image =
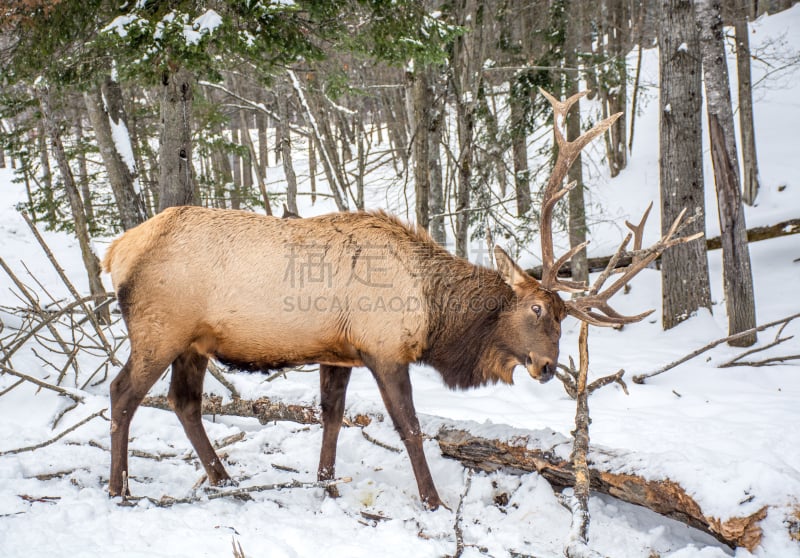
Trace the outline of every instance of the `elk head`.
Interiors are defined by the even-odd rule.
[[[539,281],[529,275],[516,264],[498,245],[494,249],[495,260],[498,272],[513,290],[515,295],[512,306],[502,315],[505,322],[503,330],[505,348],[519,363],[524,365],[531,377],[543,383],[549,381],[555,374],[558,359],[561,330],[560,323],[566,315],[566,305],[557,294],[542,287]]]

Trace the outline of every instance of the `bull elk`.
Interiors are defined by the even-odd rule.
[[[606,291],[590,294],[576,301],[563,301],[556,291],[584,291],[584,286],[557,278],[559,270],[580,247],[554,260],[550,223],[554,205],[569,189],[560,185],[577,152],[614,122],[612,116],[570,143],[555,124],[559,155],[545,194],[541,226],[544,272],[542,283],[525,273],[500,247],[495,247],[496,271],[456,258],[433,241],[425,231],[380,212],[340,213],[305,219],[280,219],[239,211],[174,206],[122,235],[110,247],[102,264],[111,276],[130,339],[130,357],[111,385],[111,465],[109,491],[112,496],[124,494],[130,419],[150,388],[170,364],[172,369],[168,398],[214,486],[231,480],[207,437],[201,421],[201,398],[204,374],[210,357],[243,370],[262,370],[313,363],[319,363],[323,434],[318,479],[333,479],[337,440],[343,417],[346,390],[353,366],[366,366],[373,374],[388,412],[407,449],[424,506],[433,510],[442,504],[424,456],[420,427],[413,405],[409,368],[410,363],[426,363],[438,371],[449,388],[467,388],[494,382],[512,383],[513,368],[522,364],[533,378],[545,383],[552,378],[558,361],[561,320],[568,314],[600,326],[634,322],[645,316],[620,316],[607,303],[608,298],[670,243],[674,230],[649,250],[641,250],[639,237],[632,263]],[[548,97],[561,120],[577,96],[562,103]]]

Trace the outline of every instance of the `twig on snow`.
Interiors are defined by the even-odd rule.
[[[460,558],[464,552],[465,546],[463,538],[463,531],[461,526],[462,522],[463,510],[464,502],[471,486],[473,470],[468,467],[465,482],[465,486],[459,501],[454,522],[454,529],[456,541],[456,551],[452,558]]]
[[[0,452],[0,456],[6,455],[17,454],[25,452],[32,451],[51,445],[68,434],[99,416],[103,416],[104,419],[108,420],[104,415],[108,408],[105,408],[89,416],[68,428],[56,436],[42,443],[34,445]]]
[[[182,498],[176,498],[165,495],[158,499],[150,497],[133,497],[129,496],[123,501],[135,502],[141,500],[148,501],[159,507],[170,507],[177,504],[185,504],[231,497],[236,498],[248,495],[255,492],[300,488],[326,488],[340,484],[352,482],[352,477],[341,477],[343,478],[323,481],[311,481],[307,482],[295,480],[289,482],[257,485],[229,490],[213,492],[199,496],[194,496]]]
[[[361,428],[361,432],[363,437],[368,441],[382,448],[395,453],[402,453],[402,450],[380,441],[376,439],[367,433],[364,428]]]
[[[50,384],[36,378],[17,371],[5,365],[0,363],[0,371],[7,373],[32,383],[42,388],[50,390],[71,398],[77,403],[83,403],[84,399],[83,396],[78,395],[64,388]]]

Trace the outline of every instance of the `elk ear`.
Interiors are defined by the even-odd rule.
[[[534,284],[538,285],[537,281],[529,275],[516,264],[500,246],[496,245],[494,248],[495,261],[497,270],[505,281],[510,286],[517,292],[521,290],[523,286]]]

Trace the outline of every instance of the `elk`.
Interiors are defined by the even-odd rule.
[[[208,438],[201,421],[201,398],[204,374],[210,357],[239,369],[254,371],[314,363],[319,364],[323,435],[318,471],[319,480],[334,479],[337,438],[342,424],[346,390],[353,366],[366,366],[372,373],[391,419],[407,449],[423,506],[433,510],[442,504],[424,456],[420,426],[413,404],[409,370],[410,363],[425,363],[438,370],[448,388],[467,388],[494,382],[511,383],[515,366],[523,365],[532,378],[544,383],[553,377],[558,361],[561,322],[567,314],[603,326],[637,321],[646,315],[620,316],[606,300],[646,264],[648,256],[667,246],[673,233],[641,254],[606,291],[564,302],[556,291],[577,292],[585,287],[558,278],[558,271],[580,247],[554,259],[550,221],[554,205],[569,189],[559,187],[575,155],[614,121],[612,116],[572,142],[565,141],[556,122],[559,156],[545,194],[541,225],[543,276],[541,283],[526,273],[498,245],[494,249],[497,270],[477,266],[450,254],[423,230],[382,212],[339,213],[304,219],[279,219],[247,212],[183,206],[170,208],[125,233],[110,246],[102,265],[110,273],[130,339],[130,357],[111,385],[111,463],[109,494],[126,496],[127,448],[131,418],[150,388],[170,364],[172,369],[168,398],[213,485],[232,482]],[[574,99],[561,103],[551,98],[557,117],[563,118]]]

